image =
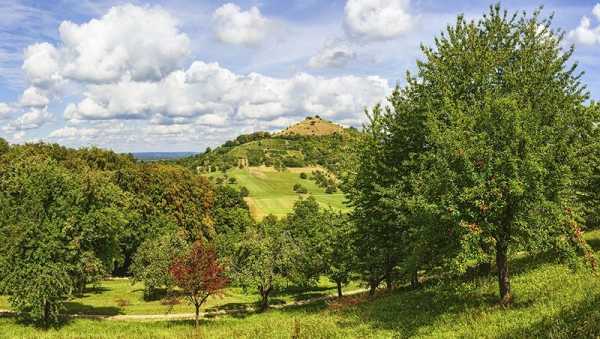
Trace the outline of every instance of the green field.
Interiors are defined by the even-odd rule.
[[[419,290],[399,289],[389,294],[383,293],[369,302],[364,296],[349,297],[340,302],[323,302],[280,310],[271,310],[261,314],[235,315],[204,319],[199,330],[195,332],[191,321],[170,321],[142,322],[74,319],[60,327],[48,330],[37,329],[29,325],[17,324],[13,318],[0,319],[0,338],[251,338],[385,338],[554,338],[597,338],[600,334],[600,276],[585,270],[574,271],[557,263],[552,255],[535,257],[521,256],[512,261],[514,304],[507,309],[497,305],[497,283],[493,274],[473,281],[454,280],[442,283],[432,279]],[[585,235],[598,255],[600,248],[600,230]]]
[[[326,194],[323,188],[316,185],[314,181],[300,178],[300,173],[304,172],[309,175],[314,170],[320,168],[312,167],[288,169],[282,172],[277,171],[270,167],[251,167],[242,169],[231,169],[225,174],[229,177],[234,177],[237,181],[236,186],[240,187],[244,186],[249,190],[250,194],[247,200],[253,216],[257,219],[261,219],[265,216],[271,214],[282,217],[291,211],[293,206],[297,199],[302,196],[293,191],[293,186],[297,183],[307,188],[308,191],[325,209],[330,207],[336,210],[348,210],[344,203],[344,195],[340,192],[332,194]],[[216,172],[208,174],[209,177],[223,177],[223,172]]]

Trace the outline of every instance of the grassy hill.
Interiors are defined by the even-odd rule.
[[[259,132],[239,136],[214,149],[208,149],[203,153],[174,161],[216,181],[227,183],[230,178],[235,178],[235,186],[248,188],[249,195],[246,199],[255,218],[260,219],[269,214],[281,217],[290,212],[295,202],[301,196],[313,195],[323,207],[330,207],[336,210],[347,210],[343,196],[336,187],[335,176],[340,173],[343,162],[353,144],[362,135],[356,129],[343,127],[318,117],[309,117],[277,133]],[[300,179],[300,173],[310,174],[316,170],[321,171],[326,177],[333,178],[327,183],[322,182],[320,186],[313,180]],[[296,184],[303,186],[307,191],[303,194],[296,193],[293,188]]]
[[[235,168],[225,172],[216,172],[208,173],[209,178],[223,178],[227,180],[235,178],[235,187],[246,187],[250,193],[246,200],[254,217],[259,220],[270,213],[282,217],[290,212],[295,202],[302,196],[312,195],[324,207],[330,207],[336,210],[347,210],[344,201],[344,196],[340,191],[328,195],[323,188],[317,185],[314,181],[309,179],[313,171],[324,170],[319,167],[288,168],[284,171],[277,171],[272,167],[260,166],[262,167]],[[307,194],[298,194],[293,190],[295,183],[307,188]],[[300,176],[301,173],[306,173],[309,177],[303,180]]]
[[[558,263],[553,255],[531,256],[523,254],[511,262],[515,300],[512,306],[504,308],[497,304],[497,281],[493,274],[471,280],[438,281],[431,277],[418,291],[402,287],[390,293],[382,292],[370,301],[363,295],[346,297],[341,300],[326,301],[280,310],[271,310],[261,314],[241,314],[204,319],[199,329],[194,331],[192,321],[163,321],[147,322],[74,319],[55,329],[43,330],[21,325],[11,318],[0,319],[0,338],[80,338],[84,332],[86,338],[290,338],[502,338],[597,338],[600,334],[600,279],[597,274],[582,269],[574,271]],[[128,314],[127,307],[118,306],[118,300],[108,297],[103,304],[94,302],[91,294],[89,300],[81,299],[69,305],[88,312],[108,310],[118,314]],[[600,255],[600,230],[584,235],[591,245]],[[240,304],[232,303],[226,296],[221,307],[235,307]],[[108,293],[112,287],[108,285],[98,293]],[[154,306],[164,311],[165,305]],[[295,299],[294,295],[282,297]]]

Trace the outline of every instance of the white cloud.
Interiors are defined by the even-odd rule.
[[[213,16],[213,20],[216,37],[221,41],[232,44],[245,45],[257,45],[265,39],[271,28],[272,22],[261,14],[260,10],[255,6],[246,11],[242,11],[240,7],[231,3],[227,3],[215,10]]]
[[[364,108],[382,100],[391,90],[387,80],[376,76],[368,77],[347,76],[331,78],[317,77],[302,72],[290,78],[274,78],[255,73],[240,76],[214,63],[195,61],[186,72],[180,71],[174,72],[161,81],[151,83],[145,82],[123,81],[114,84],[90,85],[84,99],[77,104],[70,104],[65,111],[65,118],[77,120],[134,119],[152,119],[154,123],[165,125],[199,122],[210,125],[215,125],[233,116],[238,120],[253,119],[272,119],[284,116],[302,116],[306,114],[318,114],[328,117],[355,117],[361,115]]]
[[[39,128],[40,127],[51,120],[52,116],[47,110],[47,108],[33,108],[29,111],[25,113],[15,120],[10,123],[5,129],[9,131],[21,131]]]
[[[356,58],[356,54],[350,45],[345,43],[330,43],[321,49],[318,54],[310,58],[308,65],[313,68],[323,68],[332,67],[336,68],[343,67]]]
[[[10,115],[13,111],[13,108],[7,104],[2,102],[0,102],[0,120],[8,119]]]
[[[29,46],[25,51],[23,65],[22,67],[26,74],[29,82],[34,85],[39,87],[46,88],[53,86],[58,82],[62,81],[62,77],[59,62],[60,57],[57,49],[52,45],[48,43],[40,43]]]
[[[111,8],[101,19],[94,19],[80,25],[67,21],[62,22],[59,28],[60,36],[60,48],[47,43],[32,45],[26,50],[23,68],[32,84],[43,87],[62,79],[99,83],[110,82],[125,78],[141,81],[156,81],[178,68],[190,51],[188,37],[179,31],[176,20],[167,12],[157,7],[140,7],[132,5],[126,5]]]
[[[569,32],[569,37],[575,41],[585,45],[589,45],[600,44],[600,24],[594,27],[592,27],[591,19],[585,16],[581,18],[579,26],[576,29]],[[600,20],[600,3],[596,4],[592,11],[592,15],[596,17],[597,20]]]
[[[347,32],[351,37],[363,40],[383,40],[395,38],[408,31],[414,26],[414,18],[409,12],[409,0],[348,0],[345,6],[345,27]]]
[[[46,94],[42,92],[39,88],[31,86],[24,91],[21,98],[20,103],[22,106],[29,107],[34,107],[41,108],[46,106],[49,104],[49,100]]]

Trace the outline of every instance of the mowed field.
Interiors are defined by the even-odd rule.
[[[322,207],[336,210],[347,211],[348,209],[344,202],[344,195],[339,191],[332,194],[327,194],[324,189],[316,185],[314,181],[307,179],[301,179],[300,174],[304,171],[310,178],[310,173],[315,170],[324,170],[318,167],[290,168],[282,172],[276,171],[273,167],[252,167],[241,169],[238,168],[227,171],[226,176],[235,178],[237,187],[246,187],[249,191],[249,196],[246,200],[251,210],[253,217],[259,220],[270,214],[282,217],[291,211],[295,202],[301,197],[306,197],[311,194]],[[296,184],[300,184],[309,190],[307,195],[301,195],[294,192],[292,187]],[[209,177],[222,177],[224,172],[216,172],[208,174]]]
[[[55,328],[41,329],[25,324],[19,324],[15,318],[0,318],[0,338],[344,338],[545,338],[598,338],[600,334],[600,276],[585,269],[573,270],[556,262],[556,255],[529,256],[524,254],[511,260],[512,286],[515,298],[514,304],[506,308],[498,305],[497,281],[494,274],[469,280],[462,278],[441,282],[433,278],[425,281],[421,289],[413,290],[403,286],[390,293],[382,292],[370,301],[363,295],[345,297],[341,300],[322,301],[302,306],[270,310],[263,313],[236,314],[203,319],[199,329],[193,329],[193,321],[124,321],[73,319]],[[584,235],[591,245],[600,255],[600,230]],[[292,294],[275,298],[298,298]],[[102,307],[89,304],[90,309]]]

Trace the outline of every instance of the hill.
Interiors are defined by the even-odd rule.
[[[177,162],[198,172],[226,171],[235,167],[262,166],[273,167],[277,169],[294,168],[309,166],[321,166],[333,173],[338,174],[346,150],[353,141],[359,137],[360,132],[353,128],[345,128],[319,118],[308,117],[303,121],[293,125],[277,133],[257,132],[238,136],[236,139],[228,141],[213,150],[208,148],[204,153],[178,160]]]
[[[344,197],[339,191],[336,177],[341,173],[343,160],[349,153],[349,149],[355,140],[361,136],[360,132],[353,128],[346,128],[317,117],[307,118],[277,133],[259,132],[239,136],[214,149],[208,149],[203,153],[174,161],[208,177],[218,184],[230,184],[247,189],[249,194],[246,199],[255,218],[260,219],[269,214],[283,216],[291,211],[294,203],[300,196],[313,195],[322,206],[345,211]],[[306,178],[300,178],[300,173],[305,173]]]
[[[330,135],[336,133],[342,133],[345,129],[341,126],[333,123],[317,116],[315,117],[308,117],[304,120],[288,127],[285,129],[275,134],[275,135],[284,136],[296,135],[303,136],[319,136]]]

